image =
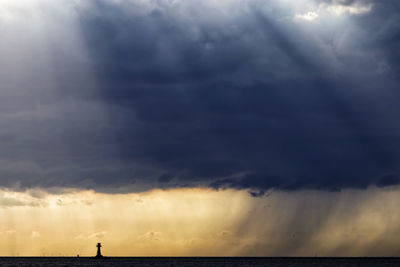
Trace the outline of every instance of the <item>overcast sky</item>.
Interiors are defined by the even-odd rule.
[[[400,128],[398,121],[400,110],[399,78],[400,4],[395,0],[311,0],[291,1],[287,0],[253,1],[244,0],[204,1],[155,0],[35,1],[1,1],[0,11],[0,186],[16,189],[66,187],[89,189],[106,192],[136,192],[156,188],[204,186],[214,188],[248,189],[256,196],[272,188],[286,190],[311,189],[334,190],[399,184]]]

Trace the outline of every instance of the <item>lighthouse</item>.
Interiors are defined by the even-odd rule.
[[[101,243],[97,243],[96,248],[97,246],[97,253],[96,258],[102,258],[103,257],[101,253],[101,247],[102,247]]]

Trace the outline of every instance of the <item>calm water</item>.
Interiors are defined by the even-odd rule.
[[[54,257],[36,257],[32,258],[20,257],[7,257],[5,258],[0,258],[0,265],[3,266],[154,266],[218,266],[297,266],[345,266],[349,267],[354,266],[400,266],[400,258],[222,258],[166,258],[162,257],[158,258],[151,257],[125,258],[107,258],[99,260],[90,258]]]

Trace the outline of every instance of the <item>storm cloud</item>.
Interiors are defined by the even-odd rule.
[[[269,189],[294,190],[303,189],[340,190],[344,188],[366,188],[371,185],[390,186],[399,183],[400,129],[397,121],[400,111],[399,79],[400,5],[395,1],[241,1],[237,0],[192,2],[178,1],[62,1],[56,5],[50,1],[40,0],[36,6],[0,5],[0,34],[5,37],[0,45],[0,54],[5,60],[0,63],[1,103],[0,126],[0,186],[17,188],[38,187],[65,187],[88,188],[106,192],[139,191],[154,188],[208,186],[216,189],[223,188],[249,189],[256,197]]]

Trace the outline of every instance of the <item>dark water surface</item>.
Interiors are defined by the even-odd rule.
[[[0,257],[0,266],[170,266],[168,267],[177,266],[231,266],[345,266],[349,267],[356,266],[400,266],[400,258],[256,258],[234,257],[119,257],[99,259],[84,257],[79,258],[73,257]]]

